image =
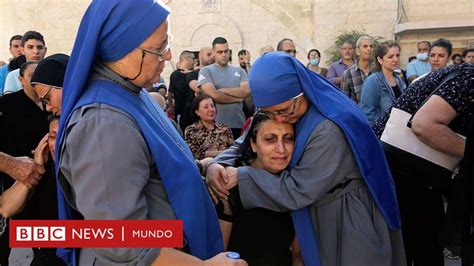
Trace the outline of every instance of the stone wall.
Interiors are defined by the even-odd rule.
[[[68,0],[64,1],[58,0],[0,0],[0,56],[1,60],[6,60],[10,55],[8,49],[8,42],[11,36],[17,34],[22,34],[29,30],[35,30],[43,34],[48,49],[47,56],[58,52],[69,54],[71,50],[77,31],[80,20],[90,1],[80,0]]]
[[[243,48],[251,52],[253,61],[258,57],[259,49],[267,44],[276,47],[278,40],[286,37],[294,40],[299,52],[297,56],[303,63],[307,63],[306,54],[309,49],[316,48],[322,52],[322,67],[329,56],[324,51],[333,44],[337,35],[344,31],[364,30],[371,35],[380,36],[386,39],[398,39],[402,46],[402,61],[415,53],[417,41],[423,39],[433,40],[441,36],[452,40],[455,47],[463,48],[467,46],[467,39],[473,39],[474,7],[472,0],[400,0],[404,7],[401,18],[401,24],[397,24],[398,0],[235,0],[164,0],[172,11],[171,24],[173,39],[172,51],[174,56],[171,62],[167,64],[164,76],[168,77],[174,68],[180,52],[185,49],[196,51],[205,46],[210,46],[213,39],[218,36],[227,38],[233,53],[235,66],[237,52]],[[49,54],[60,52],[70,54],[80,20],[90,1],[86,0],[0,0],[0,60],[5,60],[9,57],[8,48],[8,40],[14,34],[21,34],[32,28],[44,34]],[[470,24],[471,28],[462,30],[442,29],[436,25],[454,26]],[[415,28],[414,32],[402,28]],[[431,31],[424,30],[431,25]]]

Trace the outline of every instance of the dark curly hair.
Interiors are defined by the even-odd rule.
[[[256,141],[257,135],[262,123],[272,118],[267,114],[265,112],[257,111],[254,115],[250,126],[247,132],[247,134],[243,142],[237,151],[239,155],[237,161],[237,165],[250,165],[253,160],[257,157],[257,154],[252,150],[251,145],[251,140]]]

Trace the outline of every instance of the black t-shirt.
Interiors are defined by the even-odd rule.
[[[34,150],[39,142],[48,131],[49,124],[47,119],[48,113],[44,111],[27,96],[23,90],[0,97],[0,151],[13,156],[27,156],[32,157],[31,151]],[[14,183],[14,179],[3,173],[0,173],[0,177],[4,180],[4,186],[9,187]]]
[[[194,98],[194,93],[189,87],[189,83],[187,80],[187,76],[191,73],[183,73],[183,70],[177,69],[171,74],[170,79],[170,91],[173,93],[175,102],[175,114],[181,116],[179,125],[184,132],[185,128],[193,123],[191,117],[191,105]]]
[[[292,266],[292,255],[290,247],[295,235],[292,219],[288,212],[277,212],[262,208],[244,209],[241,203],[238,187],[230,190],[229,203],[233,213],[233,224],[228,246],[228,250],[238,252],[242,259],[246,260],[249,265],[264,266],[264,265],[283,266]]]
[[[398,84],[394,86],[392,86],[392,89],[395,95],[395,98],[398,99],[401,94],[401,91],[398,85]]]

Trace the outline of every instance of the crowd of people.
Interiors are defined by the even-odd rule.
[[[390,39],[375,46],[372,37],[362,35],[355,44],[346,40],[340,48],[340,59],[326,68],[320,66],[322,55],[318,49],[309,49],[306,63],[299,62],[294,41],[285,37],[275,46],[262,47],[258,58],[252,63],[250,51],[244,49],[238,52],[238,66],[231,66],[231,48],[226,38],[218,37],[197,52],[183,50],[167,86],[160,76],[167,61],[171,60],[168,8],[163,4],[150,0],[112,2],[101,0],[91,3],[81,22],[71,55],[47,55],[45,36],[34,30],[10,38],[11,61],[0,68],[0,176],[1,186],[0,265],[7,265],[10,253],[8,219],[163,220],[183,219],[185,243],[179,248],[132,248],[34,249],[33,265],[197,265],[203,261],[205,265],[444,265],[443,253],[449,252],[450,256],[463,255],[468,231],[463,231],[458,239],[446,237],[453,229],[446,225],[448,218],[443,202],[454,203],[453,180],[469,179],[472,158],[474,95],[474,48],[454,55],[451,41],[441,38],[432,42],[422,41],[417,44],[418,53],[403,71],[400,60],[401,45]],[[436,166],[414,167],[415,159],[386,144],[383,136],[397,110],[409,113],[412,133],[433,150],[459,158],[457,169],[444,169],[455,178],[435,179]],[[471,218],[462,216],[456,221],[464,226]],[[229,251],[238,252],[241,258],[229,257]]]

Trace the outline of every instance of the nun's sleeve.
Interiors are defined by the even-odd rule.
[[[263,170],[250,167],[238,167],[238,183],[240,195],[243,206],[247,209],[259,207],[281,212],[299,209],[307,206],[317,201],[325,195],[335,186],[343,181],[360,177],[359,172],[349,146],[342,131],[331,121],[325,120],[314,129],[308,141],[300,160],[296,166],[289,171],[284,171],[278,176]]]
[[[210,164],[215,163],[216,163],[228,166],[235,166],[236,159],[237,159],[239,155],[238,152],[237,152],[244,140],[248,130],[249,126],[245,132],[228,148],[220,153],[220,154],[211,161]]]

